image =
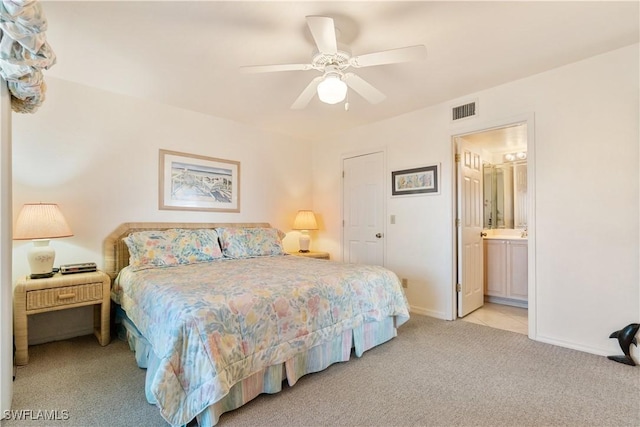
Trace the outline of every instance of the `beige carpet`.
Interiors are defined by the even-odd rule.
[[[261,396],[238,410],[223,415],[218,426],[640,426],[640,368],[619,364],[602,357],[531,341],[523,335],[460,321],[450,322],[414,315],[408,323],[400,327],[398,337],[348,362],[334,365],[322,372],[303,377],[294,387],[285,387],[281,393]],[[165,426],[157,408],[146,403],[144,396],[144,370],[137,368],[132,354],[125,343],[116,340],[106,347],[100,347],[93,336],[30,347],[30,364],[18,369],[14,390],[14,410],[68,410],[69,419],[65,421],[3,421],[2,426]]]

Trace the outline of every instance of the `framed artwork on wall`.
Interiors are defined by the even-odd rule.
[[[240,162],[235,161],[165,150],[161,149],[159,155],[159,209],[166,210],[182,210],[224,212],[240,212]]]
[[[414,195],[425,194],[439,194],[439,164],[435,164],[426,166],[396,171],[392,171],[392,196]]]

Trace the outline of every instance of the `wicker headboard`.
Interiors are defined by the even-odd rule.
[[[229,227],[270,227],[270,223],[166,223],[142,222],[138,223],[123,223],[104,239],[104,271],[110,276],[113,281],[121,269],[128,265],[129,261],[129,254],[128,249],[123,239],[132,232],[154,230],[165,230],[175,228],[197,229],[204,228]]]

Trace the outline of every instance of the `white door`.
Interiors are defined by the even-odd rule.
[[[376,265],[384,266],[384,202],[383,198],[384,190],[384,152],[378,152],[344,159],[343,164],[343,262]]]
[[[456,162],[458,173],[457,193],[458,197],[458,228],[457,232],[458,240],[458,316],[463,317],[482,306],[484,301],[483,270],[483,241],[482,237],[483,223],[482,213],[483,203],[483,181],[482,160],[478,149],[474,149],[470,143],[458,138]]]

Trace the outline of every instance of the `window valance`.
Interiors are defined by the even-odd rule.
[[[49,69],[56,61],[56,56],[46,40],[45,33],[47,26],[47,22],[38,0],[3,0],[0,4],[0,74],[7,82],[11,97],[12,110],[21,113],[34,113],[44,100],[46,88],[42,73],[42,69]]]

